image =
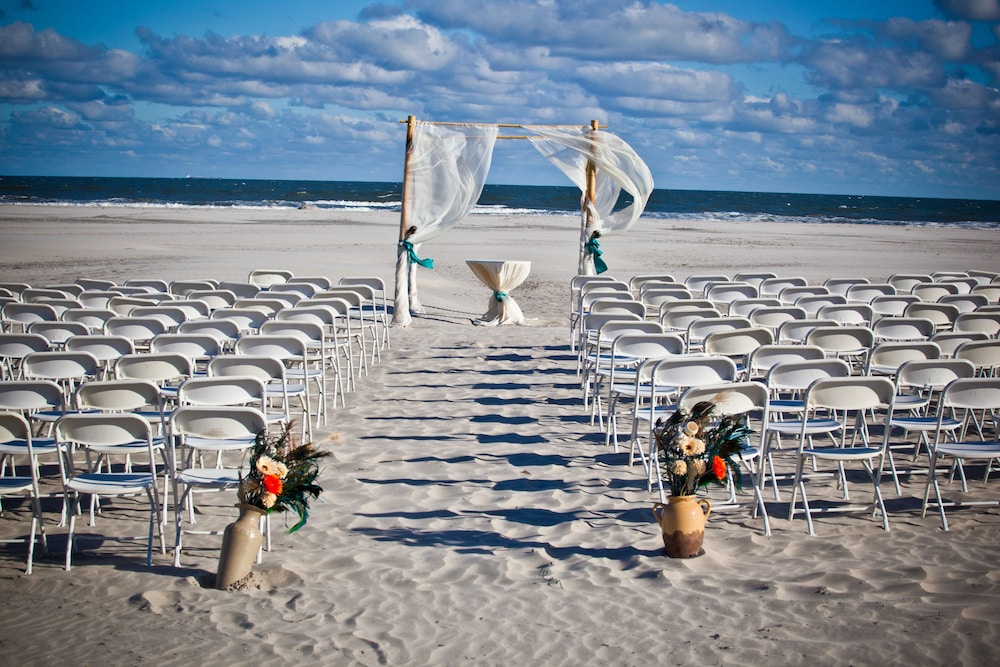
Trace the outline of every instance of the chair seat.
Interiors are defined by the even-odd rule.
[[[32,477],[16,476],[9,476],[5,477],[0,477],[0,495],[22,493],[31,490],[33,483]]]
[[[154,477],[147,473],[83,473],[75,476],[67,482],[67,487],[81,493],[101,495],[124,494],[143,492],[154,485]]]
[[[826,433],[841,429],[842,425],[839,421],[831,419],[811,419],[806,421],[805,435],[813,435]],[[768,423],[768,430],[774,431],[780,434],[786,434],[793,435],[801,433],[803,424],[802,420],[790,420],[788,421],[772,421]]]
[[[190,448],[202,451],[210,451],[214,452],[223,451],[237,451],[249,448],[255,443],[255,438],[221,439],[205,438],[193,436],[188,436],[185,441]]]
[[[60,451],[61,447],[55,443],[54,439],[32,439],[32,448],[34,456],[53,454]],[[27,444],[25,440],[11,440],[0,445],[0,454],[15,455],[27,455]]]
[[[802,453],[805,456],[810,456],[830,460],[852,461],[870,459],[881,455],[881,449],[873,447],[828,447],[826,448],[820,448],[804,449]]]
[[[928,405],[930,401],[929,398],[914,394],[899,394],[895,396],[894,405],[894,410],[900,411],[907,410],[914,410],[922,408]]]
[[[942,443],[937,445],[935,449],[938,455],[944,455],[957,456],[967,459],[977,459],[986,460],[996,458],[1000,458],[1000,441],[992,442],[974,442]]]
[[[891,426],[897,426],[910,431],[921,431],[932,432],[936,430],[938,422],[938,418],[931,416],[925,417],[895,417],[890,421]],[[949,418],[942,420],[942,430],[954,430],[962,425],[961,421]]]
[[[125,454],[144,453],[147,449],[147,443],[144,441],[136,441],[120,445],[105,447],[98,445],[89,446],[89,450],[103,454],[117,454],[121,455]],[[152,439],[154,451],[164,449],[165,443],[164,437],[157,437]]]
[[[210,486],[226,488],[236,488],[240,483],[239,471],[234,469],[214,468],[188,468],[177,474],[177,481],[189,486]]]

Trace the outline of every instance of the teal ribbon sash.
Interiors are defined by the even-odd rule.
[[[586,243],[584,247],[588,253],[592,254],[596,273],[600,274],[608,270],[608,266],[601,258],[603,253],[600,248],[600,244],[596,238],[592,236]]]
[[[413,245],[410,241],[403,240],[405,241],[400,241],[400,246],[407,252],[410,263],[415,263],[427,269],[433,269],[433,259],[428,258],[426,259],[420,259],[416,254]]]
[[[498,303],[503,301],[504,299],[508,297],[507,293],[503,291],[494,291],[493,295],[495,299]]]

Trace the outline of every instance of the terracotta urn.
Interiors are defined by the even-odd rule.
[[[666,555],[673,558],[692,558],[703,554],[704,528],[711,509],[711,503],[706,499],[691,495],[685,496],[668,496],[668,504],[656,503],[653,508],[653,514],[660,526]]]
[[[219,590],[224,590],[249,575],[256,560],[263,541],[263,536],[260,530],[260,520],[266,514],[266,510],[249,504],[240,503],[235,506],[241,511],[238,518],[226,527],[223,536],[215,587]]]

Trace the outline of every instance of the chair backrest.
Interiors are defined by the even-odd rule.
[[[259,335],[243,336],[237,340],[234,348],[236,354],[242,354],[260,356],[267,356],[284,361],[300,361],[306,359],[306,345],[299,336],[291,335]]]
[[[952,381],[961,378],[972,378],[975,374],[975,366],[967,360],[955,359],[925,359],[908,361],[900,365],[896,373],[896,383],[898,388],[908,388],[922,390],[930,389],[935,390],[940,390]]]
[[[783,290],[790,287],[808,286],[808,282],[804,277],[798,276],[790,276],[782,277],[776,276],[763,280],[760,285],[760,294],[763,296],[778,297]]]
[[[797,300],[805,296],[830,296],[829,289],[822,285],[794,285],[782,288],[777,297],[785,304],[795,304]]]
[[[847,305],[847,298],[839,294],[824,294],[822,295],[803,295],[795,298],[792,304],[805,310],[807,317],[817,317],[820,310],[825,307],[833,305]]]
[[[193,361],[205,360],[222,353],[222,342],[216,336],[206,333],[199,334],[189,333],[165,333],[154,337],[150,342],[150,353],[176,353],[185,355]]]
[[[266,419],[260,411],[252,407],[242,406],[181,406],[170,415],[170,433],[175,436],[191,436],[216,440],[241,440],[255,437],[266,429]]]
[[[241,332],[240,324],[237,321],[222,318],[216,319],[188,321],[178,327],[178,333],[198,335],[199,334],[210,335],[214,337],[223,345],[233,342],[238,338]]]
[[[948,331],[936,333],[930,340],[937,344],[941,349],[942,353],[942,357],[953,357],[955,352],[959,346],[967,342],[989,340],[990,337],[985,333],[981,332],[961,332]]]
[[[759,327],[748,328],[725,331],[714,331],[705,336],[703,344],[704,353],[726,356],[745,358],[755,350],[764,345],[773,344],[774,336],[770,329]]]
[[[926,341],[937,332],[934,322],[928,318],[900,316],[902,317],[885,317],[878,319],[872,324],[871,329],[874,333],[877,340],[910,341]]]
[[[710,401],[716,405],[715,413],[719,415],[737,415],[760,411],[761,417],[765,424],[761,430],[762,434],[766,429],[766,423],[770,399],[768,388],[760,382],[746,381],[719,384],[715,385],[692,387],[682,393],[677,402],[678,408],[685,411],[689,411],[700,402]]]
[[[107,307],[119,316],[129,316],[132,310],[140,306],[154,306],[158,303],[151,298],[146,298],[131,296],[123,296],[112,297],[109,301]]]
[[[211,310],[206,302],[194,299],[176,299],[168,303],[170,307],[179,309],[184,313],[185,321],[203,319],[209,317]]]
[[[770,272],[745,272],[741,273],[738,273],[733,276],[733,281],[747,282],[757,286],[759,289],[763,281],[769,279],[778,277],[776,273]]]
[[[995,304],[1000,302],[1000,283],[992,283],[979,285],[973,288],[972,294],[980,294],[986,296],[991,304]]]
[[[750,378],[766,376],[769,370],[777,364],[788,361],[798,361],[821,360],[825,359],[825,354],[821,348],[802,344],[788,344],[775,343],[763,345],[752,351],[747,359],[747,371]]]
[[[0,412],[0,453],[21,453],[26,454],[29,460],[34,460],[33,431],[27,419],[18,412]],[[37,466],[31,464],[29,467],[35,493],[37,494],[38,472]],[[9,443],[18,443],[9,449],[3,446]]]
[[[718,303],[728,304],[736,299],[759,298],[759,292],[757,287],[749,283],[741,282],[722,282],[720,283],[713,283],[706,287],[705,295],[706,299]]]
[[[289,270],[277,269],[255,269],[250,272],[248,278],[249,283],[263,287],[268,287],[272,285],[286,282],[294,276],[293,272]]]
[[[269,301],[278,301],[282,303],[284,307],[292,307],[307,297],[302,292],[294,290],[276,289],[266,289],[259,293],[254,299],[261,299]],[[311,297],[315,292],[312,292],[307,296]]]
[[[167,331],[167,326],[159,319],[155,317],[130,317],[121,316],[110,319],[105,323],[104,334],[122,336],[131,340],[135,343],[146,343],[154,337]]]
[[[941,349],[937,344],[930,341],[905,342],[892,341],[877,343],[872,349],[867,361],[866,370],[867,374],[894,374],[903,363],[915,360],[939,359],[941,355]]]
[[[78,322],[83,324],[88,327],[92,333],[103,333],[107,321],[114,317],[119,317],[116,313],[110,309],[98,308],[85,308],[81,309],[68,310],[60,315],[60,320],[64,322]]]
[[[764,307],[782,307],[781,301],[776,298],[770,297],[756,297],[758,298],[738,299],[733,300],[729,304],[728,314],[731,315],[749,317],[754,310]]]
[[[963,378],[955,380],[944,388],[940,401],[940,408],[939,415],[943,415],[945,411],[951,409],[996,410],[1000,409],[1000,378],[991,377],[987,378],[977,377],[975,378]]]
[[[704,290],[713,283],[719,283],[732,282],[732,280],[728,275],[722,274],[698,274],[688,276],[683,282],[692,292],[699,293],[704,293]]]
[[[23,358],[21,364],[22,375],[26,379],[44,379],[74,383],[94,378],[100,373],[100,363],[94,355],[88,352],[70,351],[32,352]]]
[[[937,303],[952,306],[956,308],[959,314],[966,312],[972,312],[981,307],[989,305],[989,299],[986,295],[979,293],[945,295],[938,299]]]
[[[70,337],[77,336],[84,336],[90,334],[90,329],[85,324],[77,322],[36,322],[28,325],[28,333],[40,335],[46,338],[53,347],[62,346]]]
[[[256,294],[252,296],[239,296],[233,291],[229,289],[216,289],[195,290],[188,291],[182,295],[185,300],[190,300],[199,301],[203,303],[212,311],[219,309],[232,307],[239,298],[253,298]]]
[[[8,410],[29,413],[41,410],[66,410],[66,395],[60,385],[50,380],[13,380],[11,381],[0,381],[0,410]]]
[[[245,311],[254,310],[259,312],[269,318],[274,316],[278,312],[283,309],[290,306],[289,302],[279,299],[275,299],[259,296],[254,298],[244,299],[239,299],[233,304],[232,309]]]
[[[639,294],[644,288],[645,283],[652,282],[675,283],[677,282],[673,274],[663,273],[644,273],[634,275],[629,278],[628,282],[629,290],[635,294]]]
[[[597,339],[602,346],[608,346],[622,335],[651,334],[663,333],[662,325],[656,322],[635,319],[624,320],[616,319],[604,322],[597,331]]]
[[[892,285],[888,283],[871,283],[854,285],[848,288],[846,296],[850,302],[871,303],[876,297],[897,294],[896,288]]]
[[[955,358],[968,360],[974,364],[980,374],[987,375],[995,374],[1000,367],[1000,339],[989,339],[984,341],[972,341],[964,343],[957,347],[954,353]]]
[[[756,308],[749,315],[750,321],[756,326],[760,326],[767,327],[776,331],[783,323],[793,320],[805,320],[807,317],[807,311],[801,307],[792,305],[790,306],[772,306]]]
[[[259,379],[265,383],[278,382],[283,384],[286,376],[283,361],[267,356],[234,354],[216,357],[209,361],[207,371],[209,376],[229,377],[236,376],[249,376]]]
[[[137,279],[129,279],[125,281],[125,286],[130,287],[139,287],[144,288],[151,292],[169,293],[169,282],[161,279]]]
[[[902,316],[906,307],[912,303],[919,302],[920,298],[910,294],[889,294],[873,297],[869,303],[875,316]]]
[[[929,303],[917,302],[907,306],[904,311],[904,317],[909,317],[924,318],[930,320],[934,325],[935,331],[943,329],[951,329],[955,320],[960,313],[958,306],[939,302],[935,303]]]
[[[870,284],[871,280],[861,277],[856,277],[852,278],[829,278],[822,283],[829,290],[831,294],[841,295],[846,297],[848,289],[854,285],[865,284]]]
[[[729,331],[754,328],[752,322],[747,318],[735,316],[712,317],[700,318],[690,323],[687,328],[685,337],[689,348],[702,342],[710,333],[721,331]]]
[[[687,307],[679,309],[670,309],[662,313],[659,319],[665,330],[687,332],[688,327],[694,322],[707,318],[718,318],[723,317],[719,310],[715,308],[702,308]]]
[[[85,383],[80,386],[75,395],[75,402],[78,410],[96,410],[108,412],[130,412],[147,408],[152,408],[158,411],[162,411],[162,399],[159,389],[154,383],[145,380],[126,379],[122,380],[98,380]]]
[[[25,303],[16,302],[4,304],[0,310],[0,318],[6,325],[17,324],[23,328],[32,322],[47,321],[55,321],[59,319],[57,310],[49,305],[42,303]]]
[[[83,277],[78,277],[74,282],[86,291],[95,290],[100,290],[100,291],[113,289],[117,285],[114,281],[103,279]]]
[[[295,336],[307,344],[313,343],[323,345],[325,340],[325,331],[323,325],[314,322],[289,320],[271,320],[262,324],[259,330],[259,335]]]
[[[933,278],[928,274],[905,274],[901,273],[889,276],[887,282],[895,287],[898,293],[902,294],[904,293],[909,294],[916,285],[933,282]]]
[[[119,446],[130,446],[137,441],[146,442],[149,459],[153,460],[152,434],[150,424],[143,416],[127,413],[71,413],[60,418],[55,424],[54,431],[55,439],[61,443],[73,443],[87,447],[100,447],[102,451]]]
[[[996,313],[975,311],[970,313],[962,313],[955,319],[952,330],[966,332],[977,331],[985,333],[992,337],[996,337],[1000,332],[1000,313]]]
[[[838,322],[832,319],[814,318],[790,320],[781,324],[778,328],[775,340],[779,343],[804,343],[812,330],[819,327],[825,327],[838,326]]]
[[[874,317],[874,312],[870,304],[865,304],[855,303],[853,304],[839,304],[825,305],[819,308],[816,312],[815,317],[819,319],[826,319],[833,320],[840,324],[870,326]]]
[[[178,405],[200,405],[204,406],[239,405],[251,405],[263,410],[266,394],[265,383],[261,378],[252,376],[207,376],[190,378],[179,384],[177,398]]]
[[[133,309],[129,316],[143,318],[150,317],[158,319],[169,329],[174,329],[184,322],[188,319],[187,311],[172,304],[168,305],[163,305],[154,306],[140,306]]]
[[[299,282],[293,279],[280,285],[280,293],[288,295],[295,294],[302,298],[307,298],[312,296],[320,290],[313,282]]]
[[[117,360],[114,367],[116,377],[120,379],[139,379],[148,380],[160,385],[181,380],[192,375],[193,371],[193,361],[185,355],[176,353],[137,353],[124,355]]]
[[[659,312],[660,307],[663,303],[692,298],[691,292],[686,288],[650,288],[642,291],[639,296],[639,300],[645,304],[648,312]]]
[[[229,319],[236,323],[239,327],[241,332],[246,331],[256,331],[262,323],[270,319],[267,314],[259,310],[247,308],[221,308],[212,312],[211,319]]]
[[[887,409],[890,413],[895,397],[895,384],[887,377],[852,376],[850,377],[840,377],[822,378],[815,381],[807,389],[804,401],[811,408],[852,411],[866,411],[878,409]]]
[[[20,359],[33,352],[49,351],[51,347],[50,341],[40,334],[30,333],[0,333],[0,358],[9,359]]]
[[[589,313],[594,314],[609,313],[625,315],[633,314],[645,319],[646,313],[646,305],[640,301],[629,299],[600,299],[590,304]]]
[[[875,335],[871,328],[859,326],[823,326],[812,329],[806,337],[806,344],[815,345],[822,348],[829,354],[854,354],[860,351],[870,351],[875,341]]]
[[[934,282],[932,283],[924,283],[916,285],[912,288],[911,293],[924,301],[934,302],[941,297],[951,294],[960,294],[960,289],[955,283],[948,283]]]
[[[851,367],[842,359],[819,359],[815,360],[786,361],[775,364],[768,372],[766,378],[766,385],[774,391],[801,391],[806,389],[815,381],[822,378],[847,377],[851,375]]]
[[[684,350],[684,341],[679,335],[670,333],[637,333],[621,335],[615,339],[611,348],[612,358],[638,359],[642,360],[663,358],[667,356],[682,354]]]
[[[99,362],[106,363],[111,362],[126,354],[133,354],[136,350],[131,340],[121,336],[112,336],[97,334],[91,334],[82,336],[75,336],[66,340],[64,347],[65,351],[88,352],[96,357]]]
[[[704,355],[680,355],[660,359],[652,368],[650,380],[653,402],[664,386],[671,386],[680,391],[691,387],[732,382],[736,380],[737,370],[735,362],[728,357]]]
[[[80,294],[77,299],[85,309],[109,309],[108,307],[111,299],[118,296],[122,296],[121,291],[109,291],[87,290]]]
[[[260,286],[249,282],[231,281],[220,281],[218,285],[218,290],[224,290],[233,294],[233,302],[237,298],[252,298],[258,295],[261,290]]]

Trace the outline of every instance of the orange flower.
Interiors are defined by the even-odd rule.
[[[712,464],[712,469],[717,479],[724,480],[727,473],[727,467],[725,461],[717,455],[713,457]]]
[[[282,480],[276,475],[266,475],[263,480],[264,488],[270,493],[276,495],[280,495],[282,491]]]

